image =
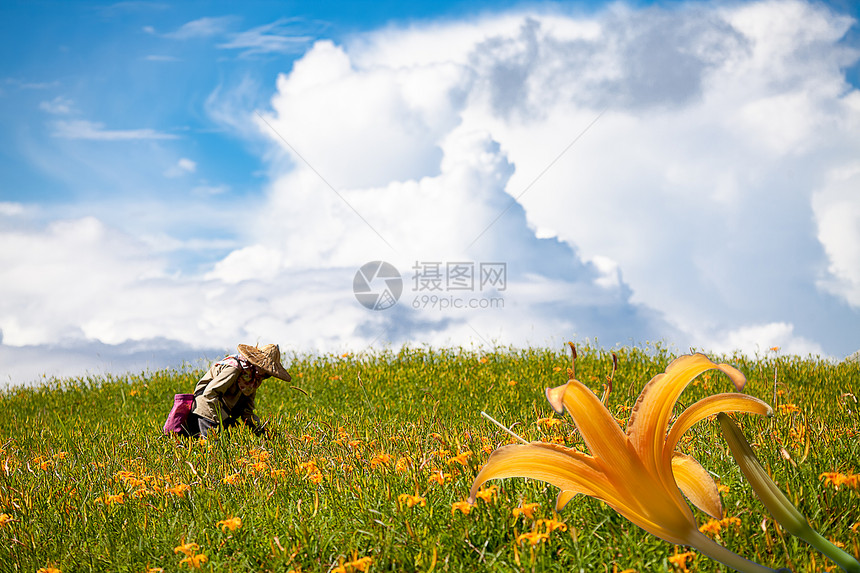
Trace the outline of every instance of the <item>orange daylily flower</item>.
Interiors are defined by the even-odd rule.
[[[227,528],[228,530],[233,531],[242,527],[242,522],[241,518],[237,517],[233,517],[218,521],[215,526],[222,528],[222,532],[226,532]]]
[[[165,488],[165,491],[174,495],[181,497],[185,495],[185,492],[190,491],[191,488],[188,484],[180,483],[172,487]]]
[[[407,508],[411,508],[417,505],[421,507],[426,507],[426,498],[420,496],[407,494],[400,494],[398,497],[398,502],[401,504],[405,504]]]
[[[565,531],[568,529],[566,524],[553,519],[539,519],[536,523],[537,527],[545,526],[547,534],[551,533],[556,530]]]
[[[527,503],[523,504],[519,507],[513,509],[512,513],[514,517],[518,517],[519,515],[523,515],[530,519],[534,519],[534,512],[536,508],[540,507],[540,503]],[[474,495],[470,495],[470,498],[475,496]]]
[[[199,568],[208,561],[208,557],[204,554],[200,553],[202,554],[190,555],[184,558],[180,562],[180,564],[187,564],[191,568]]]
[[[560,487],[555,510],[561,510],[572,498],[581,493],[601,500],[642,529],[671,543],[693,547],[708,556],[744,573],[764,573],[772,570],[744,559],[718,544],[700,532],[684,495],[697,507],[718,520],[723,515],[716,482],[694,458],[675,452],[680,437],[697,422],[721,412],[736,411],[772,416],[772,408],[759,399],[738,392],[713,395],[696,402],[681,413],[669,428],[675,405],[681,393],[693,379],[707,370],[718,369],[728,376],[739,391],[747,381],[741,372],[729,365],[715,363],[699,353],[678,358],[647,384],[639,396],[624,432],[598,397],[575,377],[573,368],[569,369],[570,378],[566,384],[546,391],[547,399],[558,414],[569,411],[591,455],[553,443],[535,442],[502,446],[493,452],[474,481],[468,501],[474,503],[477,490],[489,479],[523,477],[541,480]]]
[[[194,555],[201,547],[196,543],[183,543],[183,544],[174,548],[174,553],[183,553],[188,556]]]
[[[354,558],[352,561],[344,563],[332,570],[332,573],[353,573],[357,571],[365,572],[372,563],[372,558],[368,556],[356,559],[354,554]]]
[[[486,502],[487,503],[491,503],[497,494],[498,492],[498,487],[495,485],[476,492],[476,497]]]
[[[532,531],[518,535],[517,539],[517,543],[521,544],[526,540],[532,546],[534,546],[541,542],[545,541],[549,538],[549,534]]]
[[[449,466],[455,464],[453,463],[458,463],[463,466],[465,466],[468,464],[468,460],[472,455],[472,451],[464,451],[455,456],[451,457],[448,461]]]
[[[686,564],[688,560],[692,559],[695,555],[691,552],[683,552],[685,553],[676,554],[668,558],[670,563],[684,572],[688,571]]]
[[[388,465],[393,457],[389,454],[385,453],[380,453],[370,460],[371,469],[375,469],[381,465]]]

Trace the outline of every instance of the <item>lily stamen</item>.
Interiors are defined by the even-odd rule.
[[[512,431],[485,412],[481,410],[481,415],[497,426],[505,432],[519,441],[524,444],[529,444],[529,442]]]

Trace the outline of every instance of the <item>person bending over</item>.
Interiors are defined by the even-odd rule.
[[[240,420],[249,426],[255,434],[263,434],[264,426],[255,412],[255,400],[257,390],[263,381],[272,376],[287,382],[291,382],[291,374],[282,366],[279,346],[272,343],[261,348],[240,344],[237,354],[228,356],[212,365],[195,387],[193,408],[185,424],[187,435],[205,437],[210,429],[222,425],[226,428],[237,424]]]

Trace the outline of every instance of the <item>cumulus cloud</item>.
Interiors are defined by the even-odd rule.
[[[645,305],[683,334],[681,344],[720,346],[729,332],[762,324],[787,324],[801,346],[810,339],[838,354],[851,350],[839,327],[858,323],[858,314],[843,309],[854,284],[855,196],[819,193],[819,219],[840,217],[816,236],[812,197],[831,169],[844,170],[856,156],[857,92],[845,82],[843,70],[858,54],[838,43],[853,22],[822,7],[801,2],[764,2],[728,8],[631,9],[619,4],[587,20],[535,13],[486,19],[475,23],[381,31],[344,46],[319,42],[280,81],[265,128],[272,127],[298,167],[273,185],[269,208],[288,221],[312,210],[318,215],[278,226],[283,236],[269,237],[283,266],[330,259],[355,264],[377,233],[399,253],[476,258],[504,253],[512,263],[526,267],[537,259],[572,278],[585,260],[622,270],[629,304]],[[454,180],[457,162],[467,163],[472,156],[497,162],[481,175],[506,193],[485,192],[491,186],[466,178]],[[522,218],[498,222],[497,231],[476,243],[485,250],[462,251],[514,196]],[[566,258],[536,241],[536,229],[549,229],[570,252]],[[829,254],[831,281],[821,280],[823,245]],[[476,133],[485,139],[480,151],[467,143]],[[569,145],[599,117],[599,121],[574,146]],[[597,285],[622,284],[604,274]],[[653,325],[638,334],[666,331]],[[459,41],[439,42],[456,34]]]
[[[261,106],[259,84],[220,85],[206,103],[211,117],[240,137],[266,140],[271,179],[262,197],[247,202],[233,229],[239,245],[199,274],[172,273],[150,242],[133,237],[93,218],[76,218],[37,228],[11,226],[2,232],[0,262],[13,279],[0,286],[2,347],[34,347],[57,343],[121,345],[130,341],[171,340],[190,348],[230,348],[238,341],[276,341],[289,350],[360,349],[407,342],[438,344],[543,344],[584,337],[608,346],[663,339],[679,348],[756,353],[778,345],[785,352],[839,356],[853,352],[860,318],[860,198],[856,193],[860,96],[843,75],[859,56],[842,41],[853,22],[818,4],[787,0],[728,5],[632,8],[618,3],[585,17],[538,9],[358,34],[343,44],[319,41],[278,78],[272,101]],[[401,300],[387,311],[371,311],[360,305],[351,291],[357,268],[374,259],[392,262],[404,278]],[[504,264],[506,281],[459,290],[422,288],[421,273],[483,264]],[[283,21],[222,46],[252,52],[285,50]],[[148,130],[113,131],[85,122],[65,125],[68,133],[104,139],[162,135]],[[16,217],[17,209],[8,206],[0,215]]]
[[[860,187],[860,163],[831,172],[829,179],[813,198],[813,205],[819,240],[826,251],[828,263],[827,273],[821,278],[819,285],[825,290],[843,299],[856,309],[860,307],[860,201],[856,198]]]

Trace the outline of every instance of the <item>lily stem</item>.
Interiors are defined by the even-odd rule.
[[[701,533],[697,532],[691,541],[691,545],[701,553],[741,573],[791,573],[789,569],[782,568],[777,570],[772,569],[746,559],[732,552]]]

